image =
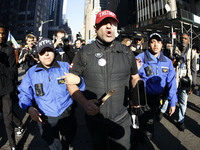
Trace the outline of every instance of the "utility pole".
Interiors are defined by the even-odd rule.
[[[47,23],[51,21],[55,21],[53,20],[49,20],[45,21],[41,21],[41,24],[39,28],[38,29],[40,32],[40,38],[42,38],[42,34],[43,24]]]

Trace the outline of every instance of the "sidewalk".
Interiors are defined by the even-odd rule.
[[[177,112],[170,118],[166,113],[163,118],[160,122],[155,121],[155,134],[154,138],[151,143],[138,145],[137,149],[140,150],[195,150],[199,150],[200,144],[200,96],[195,94],[189,96],[188,102],[188,106],[185,119],[185,124],[187,128],[186,132],[181,132],[177,129],[175,125],[177,116]],[[25,125],[26,129],[22,137],[16,137],[20,150],[48,150],[47,146],[43,140],[40,136],[39,130],[36,122],[32,121],[27,113],[24,112],[16,103],[15,106],[14,111],[18,114],[20,118],[22,118]],[[76,110],[76,115],[78,119],[77,121],[78,123],[77,135],[73,143],[74,150],[93,150],[92,145],[91,138],[86,127],[86,122],[85,124],[83,113],[84,115],[84,111],[80,106]],[[0,123],[0,150],[8,150],[9,148],[5,131],[3,124],[3,120],[1,118]],[[19,79],[21,79],[23,75],[23,70],[19,70]],[[198,74],[197,79],[197,84],[200,85],[200,74]]]

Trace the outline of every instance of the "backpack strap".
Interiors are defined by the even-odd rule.
[[[84,68],[87,64],[89,55],[91,55],[92,51],[92,50],[94,47],[94,43],[95,45],[94,41],[92,44],[87,45],[87,47],[85,47],[85,48],[82,52],[82,62]]]
[[[116,47],[118,48],[114,50],[111,52],[122,53],[123,53],[127,55],[129,63],[131,66],[133,64],[133,60],[132,55],[131,56],[129,52],[131,52],[132,53],[130,49],[124,45],[120,43],[118,43]]]

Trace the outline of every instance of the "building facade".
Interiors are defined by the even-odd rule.
[[[107,9],[116,13],[117,16],[119,21],[118,28],[119,32],[125,28],[123,27],[132,27],[135,23],[136,17],[134,1],[132,0],[91,0],[87,0],[87,7],[85,7],[85,26],[84,30],[85,36],[86,41],[90,41],[94,40],[96,36],[94,28],[95,21],[95,17],[96,15],[99,11]]]
[[[25,40],[25,36],[30,33],[35,35],[38,37],[40,33],[39,30],[38,30],[41,24],[41,21],[44,21],[49,19],[49,12],[50,1],[48,0],[15,0],[17,1],[11,0],[1,0],[1,4],[0,8],[1,14],[0,21],[5,24],[8,29],[9,29],[11,33],[15,38],[16,40],[21,41],[21,42]],[[43,31],[44,36],[46,36],[48,31],[44,30]],[[46,28],[48,24],[44,24],[43,28],[45,29]]]
[[[191,46],[198,45],[198,40],[200,40],[199,36],[200,32],[199,30],[200,24],[200,17],[198,16],[199,12],[199,1],[191,0],[141,0],[137,0],[137,17],[136,28],[146,34],[149,34],[149,32],[159,32],[165,36],[172,38],[172,40],[175,44],[179,42],[180,42],[180,35],[183,33],[188,33],[191,37],[192,41],[191,42]]]
[[[95,20],[95,14],[102,10],[107,9],[112,11],[116,13],[119,21],[118,30],[120,34],[119,39],[120,41],[124,37],[132,37],[135,31],[140,31],[144,33],[144,35],[148,35],[153,32],[158,32],[173,39],[173,42],[179,42],[179,35],[184,32],[189,33],[192,39],[192,45],[195,45],[199,39],[200,15],[200,0],[133,0],[90,0],[85,12],[85,35],[86,39],[93,39],[95,33],[93,27]]]
[[[1,22],[6,25],[6,26],[10,31],[17,41],[21,43],[22,42],[23,44],[25,40],[25,36],[30,33],[36,35],[34,36],[41,37],[39,36],[45,37],[52,38],[55,31],[61,28],[67,28],[65,29],[70,30],[65,26],[69,24],[65,23],[63,24],[62,14],[63,8],[63,0],[1,0],[0,7],[0,22]]]

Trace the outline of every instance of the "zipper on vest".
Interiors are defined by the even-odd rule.
[[[106,58],[105,56],[107,63],[106,62],[105,76],[107,85],[106,88],[106,92],[111,90],[111,80],[110,75],[111,77],[111,72],[109,72],[113,69],[111,68],[109,70],[110,65],[111,67],[110,61],[111,54],[110,50],[110,46],[107,50],[108,51],[110,51],[105,53],[106,54]],[[111,106],[112,102],[108,100],[107,115],[106,117],[109,118],[113,116],[110,116],[110,112],[111,110],[109,109],[113,107]]]

